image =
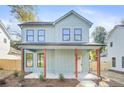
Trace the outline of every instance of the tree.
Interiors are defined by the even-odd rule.
[[[9,6],[11,9],[11,11],[10,11],[13,16],[20,22],[34,21],[36,21],[37,17],[36,19],[36,7],[31,5],[9,5]]]
[[[92,34],[92,35],[94,42],[102,44],[105,44],[106,42],[105,43],[106,39],[107,33],[104,27],[98,26],[97,26]],[[91,52],[90,50],[90,59],[93,61],[97,60],[96,59],[96,51],[92,50]],[[104,52],[105,51],[105,47],[102,47],[100,51],[100,52]]]
[[[107,33],[104,27],[98,26],[97,26],[92,34],[94,41],[94,42],[98,43],[105,44],[105,40],[106,40]]]

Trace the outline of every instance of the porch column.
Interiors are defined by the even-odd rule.
[[[99,78],[100,74],[100,49],[97,49],[96,52],[97,56],[96,61],[97,59],[97,75]]]
[[[44,49],[44,77],[46,80],[46,49]]]
[[[21,48],[21,71],[24,72],[24,50],[25,49]]]
[[[77,80],[78,77],[78,49],[75,49],[75,76]]]

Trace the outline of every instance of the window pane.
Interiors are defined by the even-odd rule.
[[[38,35],[45,35],[45,31],[43,30],[39,30],[38,33]]]
[[[124,68],[124,57],[122,57],[122,68]]]
[[[33,35],[33,30],[28,30],[27,33],[27,35]]]
[[[69,35],[64,35],[63,38],[63,40],[66,40],[64,41],[69,40]]]
[[[112,67],[116,67],[116,58],[114,57],[112,57]]]
[[[38,67],[44,67],[44,54],[42,53],[38,53],[38,65],[37,63]]]
[[[44,39],[45,36],[39,36],[38,39],[40,41],[45,41],[45,37]]]
[[[26,56],[26,66],[28,67],[32,67],[33,65],[33,54],[31,53],[27,53]]]
[[[63,34],[70,34],[70,30],[68,29],[63,29]]]
[[[33,41],[33,36],[27,36],[27,40],[29,41]]]
[[[82,34],[82,30],[80,29],[75,29],[75,34],[80,34],[81,35]]]
[[[80,41],[81,39],[81,35],[75,35],[75,40]]]

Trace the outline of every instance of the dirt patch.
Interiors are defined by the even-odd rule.
[[[0,87],[74,87],[80,82],[78,80],[74,79],[66,79],[63,81],[62,81],[55,79],[50,79],[45,81],[41,81],[37,79],[26,79],[22,81],[21,82],[19,77],[14,77],[16,76],[12,75],[11,76],[5,79],[5,84],[0,85]]]

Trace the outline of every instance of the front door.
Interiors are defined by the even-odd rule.
[[[82,72],[82,56],[78,56],[78,71],[79,73]]]

